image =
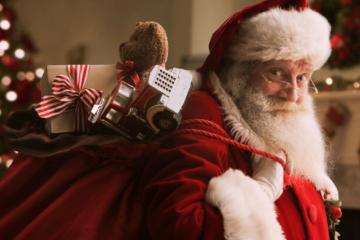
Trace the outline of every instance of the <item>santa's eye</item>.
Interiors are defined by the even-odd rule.
[[[280,76],[281,74],[282,73],[278,70],[270,70],[270,73],[274,76]]]
[[[307,77],[305,75],[301,75],[297,77],[298,80],[303,81],[307,81]]]

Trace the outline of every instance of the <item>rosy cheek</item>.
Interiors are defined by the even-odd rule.
[[[263,83],[262,90],[264,95],[267,96],[271,96],[277,94],[278,91],[275,90],[270,87],[270,85],[265,83],[264,85]]]

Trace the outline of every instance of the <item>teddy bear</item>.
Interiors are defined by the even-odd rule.
[[[140,80],[147,78],[151,71],[153,66],[157,65],[161,65],[166,63],[168,55],[168,40],[165,31],[160,24],[150,21],[145,22],[140,22],[136,23],[135,30],[131,35],[128,41],[121,43],[119,47],[119,53],[121,62],[125,65],[126,61],[130,61],[133,62],[133,69],[138,75]],[[122,80],[130,84],[134,85],[131,78],[128,74]]]

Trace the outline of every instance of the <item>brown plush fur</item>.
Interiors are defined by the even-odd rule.
[[[123,43],[119,47],[119,53],[121,61],[124,65],[126,61],[134,61],[134,69],[138,74],[141,79],[146,78],[150,71],[152,66],[157,65],[163,64],[166,62],[168,55],[168,42],[165,30],[163,29],[161,25],[155,22],[147,21],[149,22],[140,22],[136,23],[136,26],[134,31],[130,37],[129,40]]]

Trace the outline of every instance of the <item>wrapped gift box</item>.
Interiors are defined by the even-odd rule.
[[[115,63],[114,65],[90,65],[90,69],[88,77],[86,82],[83,88],[91,88],[104,91],[102,97],[105,97],[112,92],[117,83],[117,71]],[[69,132],[73,132],[74,111],[55,116],[47,119],[46,121],[45,128],[48,134],[56,134]],[[46,95],[50,95],[52,92],[52,86],[54,78],[59,74],[68,75],[67,65],[48,65],[45,71],[41,80],[41,93],[42,97]]]

